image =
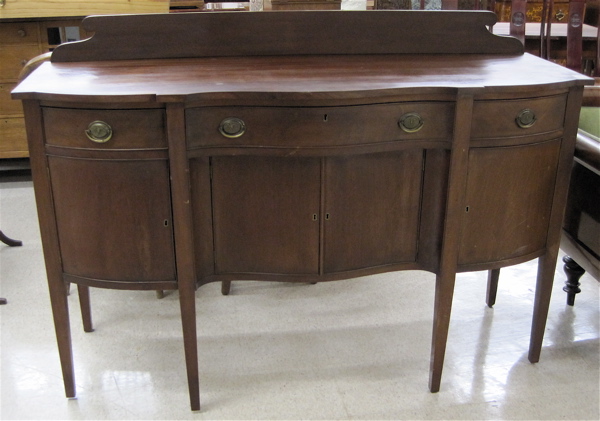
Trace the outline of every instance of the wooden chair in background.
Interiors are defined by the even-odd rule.
[[[563,290],[567,293],[567,305],[574,305],[575,295],[580,292],[579,280],[587,270],[596,280],[600,281],[600,236],[596,235],[600,230],[600,122],[597,133],[588,133],[580,129],[577,137],[571,182],[561,241],[561,248],[567,255],[563,260],[565,273],[567,277]],[[595,57],[590,58],[584,56],[582,31],[584,20],[585,0],[570,0],[569,5],[569,18],[567,24],[566,48],[559,52],[553,49],[551,32],[552,28],[553,0],[546,0],[543,7],[540,37],[540,56],[546,59],[560,62],[570,69],[593,76],[596,80],[595,86],[585,86],[582,107],[600,108],[600,29],[596,28]],[[500,270],[489,270],[486,300],[487,305],[491,307],[495,304]],[[525,22],[520,26],[518,16],[516,26],[511,19],[511,35],[516,36],[524,43]],[[512,0],[512,14],[525,11],[525,0]],[[595,24],[600,28],[600,21]]]

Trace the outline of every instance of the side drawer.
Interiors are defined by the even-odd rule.
[[[29,60],[42,53],[38,44],[27,44],[21,45],[15,44],[13,45],[0,45],[0,63],[2,63],[2,73],[1,77],[3,81],[8,81],[17,82],[20,73]]]
[[[567,95],[561,95],[544,97],[509,100],[485,100],[475,101],[473,110],[472,139],[508,137],[539,134],[563,129]]]
[[[39,31],[37,22],[13,22],[11,23],[4,23],[0,24],[0,38],[3,44],[37,44],[39,41]]]
[[[129,109],[125,110],[83,109],[69,109],[45,107],[43,111],[43,118],[47,145],[84,149],[102,149],[106,150],[133,149],[162,149],[167,148],[167,141],[165,131],[165,112],[161,109]],[[93,130],[89,133],[93,140],[88,137],[89,126],[96,122],[100,122],[101,131],[95,137]],[[102,135],[108,130],[110,131],[110,135]]]
[[[365,105],[341,107],[207,107],[191,108],[186,111],[187,143],[189,149],[213,146],[311,147],[324,147],[366,144],[395,141],[424,139],[431,140],[447,140],[451,138],[454,115],[454,103],[436,102],[409,102],[405,103]],[[233,133],[232,137],[221,133],[220,128],[224,121],[231,118],[236,119],[233,128],[243,126],[242,133]],[[406,124],[421,126],[412,131],[402,130],[399,121],[406,116],[411,116],[412,120]]]
[[[18,100],[13,100],[10,95],[12,90],[16,87],[16,83],[4,83],[0,82],[0,117],[19,117],[23,116],[22,102]]]
[[[0,159],[6,158],[28,157],[28,147],[25,128],[25,123],[23,117],[17,117],[13,118],[0,118]]]

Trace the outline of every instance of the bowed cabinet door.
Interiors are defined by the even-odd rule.
[[[546,247],[546,239],[556,180],[556,174],[561,144],[560,138],[540,143],[518,146],[482,148],[472,148],[469,153],[469,165],[466,198],[459,257],[459,265],[468,265],[506,260],[538,253]]]
[[[320,158],[308,158],[256,156],[219,156],[211,158],[215,261],[216,274],[238,273],[273,274],[318,274],[319,261]]]
[[[98,160],[76,159],[50,156],[49,161],[52,190],[57,221],[63,269],[66,274],[101,280],[138,283],[168,281],[175,280],[174,250],[168,166],[167,160]]]
[[[413,150],[330,158],[326,158],[324,224],[324,273],[331,273],[416,261],[421,196],[423,153],[422,149]]]

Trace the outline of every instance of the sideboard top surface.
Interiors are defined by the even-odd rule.
[[[433,94],[450,94],[457,89],[483,89],[491,93],[496,88],[516,87],[525,93],[542,89],[563,88],[567,86],[589,84],[592,80],[580,74],[528,54],[514,56],[482,55],[418,55],[234,57],[156,60],[131,60],[65,63],[45,63],[13,91],[13,98],[21,99],[62,100],[75,101],[170,102],[192,100],[239,100],[243,99],[282,100],[342,100],[356,98],[382,98],[388,96],[410,94],[416,90]]]

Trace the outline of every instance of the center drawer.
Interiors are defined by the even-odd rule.
[[[451,139],[454,114],[454,103],[444,102],[408,102],[404,103],[333,107],[200,107],[186,110],[186,132],[188,149],[216,146],[304,147],[323,147],[366,144],[395,141],[424,139],[433,140]]]

